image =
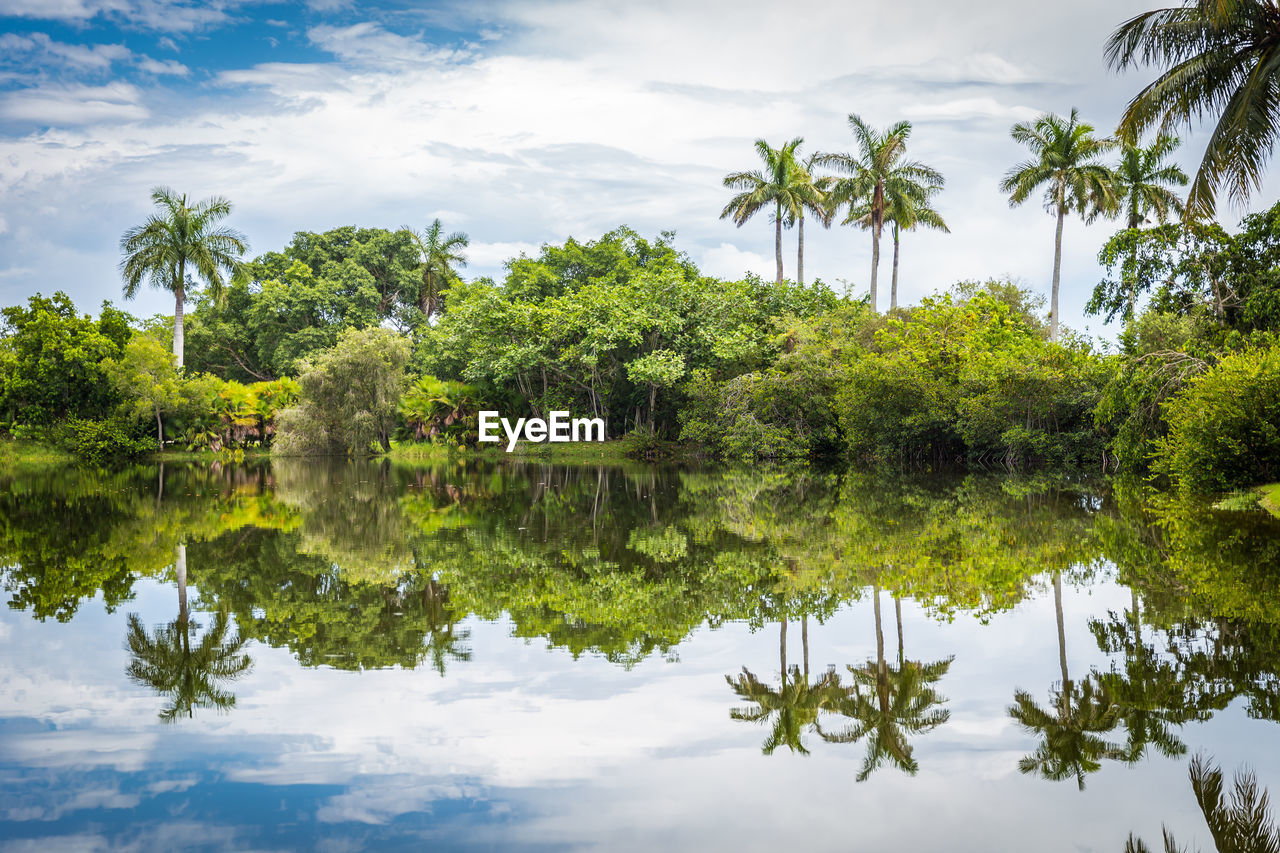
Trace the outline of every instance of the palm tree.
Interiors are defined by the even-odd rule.
[[[1031,148],[1034,157],[1013,167],[1006,175],[1001,185],[1002,191],[1009,194],[1011,207],[1022,204],[1043,185],[1045,210],[1057,217],[1051,299],[1050,339],[1057,341],[1059,326],[1059,294],[1063,222],[1068,212],[1076,212],[1088,223],[1102,213],[1109,213],[1116,205],[1113,172],[1098,160],[1115,145],[1114,140],[1094,138],[1094,126],[1079,120],[1077,109],[1073,108],[1067,120],[1055,114],[1045,114],[1033,121],[1015,124],[1011,130],[1012,139]]]
[[[815,167],[820,164],[821,153],[810,154],[801,164],[802,175],[798,176],[798,183],[802,189],[800,202],[793,218],[798,227],[797,262],[797,284],[804,285],[804,226],[806,210],[812,212],[825,229],[830,226],[834,213],[828,202],[827,194],[834,182],[834,178],[827,176],[814,177]],[[794,223],[787,221],[788,228]]]
[[[1186,186],[1188,178],[1179,165],[1165,161],[1182,144],[1179,138],[1160,134],[1148,148],[1121,141],[1121,158],[1115,173],[1115,192],[1128,229],[1139,228],[1152,213],[1160,224],[1164,224],[1172,213],[1181,215],[1183,211],[1182,200],[1168,186]],[[1127,319],[1132,317],[1136,299],[1136,281],[1129,283]]]
[[[941,184],[915,185],[908,194],[894,193],[885,214],[885,221],[892,223],[892,233],[894,248],[892,272],[890,311],[896,309],[898,302],[898,280],[900,249],[900,235],[902,231],[912,231],[919,227],[924,227],[951,233],[942,216],[929,205],[929,198],[942,188]],[[870,206],[864,203],[851,207],[844,224],[854,223],[865,229],[872,228],[872,218]]]
[[[900,605],[894,600],[898,618],[899,651],[897,667],[885,661],[882,623],[880,613],[880,591],[877,585],[874,589],[874,607],[877,638],[877,659],[857,667],[847,666],[853,685],[840,691],[840,697],[833,709],[854,721],[850,727],[838,733],[819,732],[825,741],[835,743],[852,743],[868,737],[867,750],[857,781],[863,781],[886,760],[911,776],[919,770],[908,737],[927,733],[949,720],[949,711],[935,707],[947,701],[933,687],[949,670],[953,657],[929,663],[905,660],[902,643]]]
[[[1265,788],[1260,791],[1254,773],[1247,771],[1236,774],[1234,790],[1224,798],[1224,779],[1220,767],[1211,767],[1202,756],[1197,755],[1189,764],[1189,774],[1194,795],[1209,828],[1216,850],[1222,853],[1274,853],[1280,849],[1280,829],[1271,819],[1269,812],[1269,796]],[[1130,834],[1124,853],[1150,853],[1150,848],[1141,840]],[[1164,853],[1180,853],[1171,832],[1163,828]]]
[[[120,270],[124,279],[124,298],[132,299],[143,282],[171,292],[175,298],[173,351],[177,367],[183,367],[183,308],[190,283],[188,271],[206,281],[214,298],[221,297],[224,270],[233,275],[241,273],[240,258],[248,249],[246,237],[237,230],[216,224],[231,214],[232,206],[226,198],[215,196],[189,206],[186,194],[178,195],[170,188],[161,186],[152,189],[151,198],[160,209],[141,225],[128,229],[119,241],[122,255]]]
[[[756,707],[730,709],[730,717],[735,720],[764,723],[773,720],[772,730],[762,745],[762,753],[770,756],[780,745],[785,745],[793,752],[808,754],[802,738],[804,730],[815,727],[820,713],[838,702],[842,693],[838,677],[833,670],[828,670],[811,685],[798,666],[793,665],[789,671],[783,671],[780,688],[775,689],[763,683],[745,667],[736,679],[726,675],[726,680],[735,694]]]
[[[1147,148],[1121,141],[1121,159],[1115,171],[1115,193],[1128,229],[1139,228],[1153,213],[1158,223],[1164,224],[1172,214],[1182,215],[1183,203],[1178,195],[1169,186],[1187,186],[1188,177],[1178,164],[1167,162],[1167,158],[1181,146],[1181,139],[1161,134]]]
[[[465,233],[457,232],[444,236],[440,219],[436,217],[425,232],[420,233],[406,226],[404,230],[410,234],[420,254],[422,282],[418,295],[418,307],[426,320],[439,310],[442,304],[442,293],[457,276],[453,267],[465,267],[468,261],[461,251],[469,246],[469,238]]]
[[[929,194],[923,187],[932,186],[941,187],[945,181],[939,172],[918,162],[903,160],[912,125],[904,120],[883,131],[876,131],[855,114],[849,114],[848,121],[858,146],[858,154],[837,153],[822,155],[820,163],[847,175],[833,184],[830,197],[838,204],[866,205],[869,228],[872,234],[872,263],[870,285],[870,297],[872,310],[877,310],[877,284],[880,236],[894,198]],[[856,221],[851,215],[844,224]]]
[[[785,221],[797,219],[806,205],[813,209],[821,204],[820,192],[809,174],[798,161],[798,150],[803,140],[797,137],[777,149],[772,148],[764,139],[755,140],[754,146],[763,164],[763,169],[733,173],[726,176],[723,181],[725,187],[739,191],[722,210],[720,219],[731,218],[739,228],[759,211],[772,204],[774,208],[775,236],[776,282],[781,283],[784,279],[782,253],[782,229]]]
[[[1196,218],[1213,216],[1218,189],[1226,185],[1230,199],[1241,205],[1260,187],[1266,162],[1280,134],[1280,102],[1274,95],[1280,83],[1280,11],[1268,0],[1189,0],[1181,6],[1152,10],[1126,21],[1111,35],[1106,48],[1107,63],[1116,71],[1147,65],[1163,66],[1163,72],[1132,99],[1119,124],[1119,134],[1132,142],[1153,125],[1163,133],[1198,121],[1205,115],[1218,117],[1187,199],[1188,212]]]

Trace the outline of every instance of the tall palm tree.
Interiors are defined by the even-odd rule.
[[[150,637],[137,614],[129,614],[125,645],[132,658],[127,673],[130,679],[169,697],[171,704],[159,714],[163,722],[174,722],[180,715],[192,716],[194,708],[213,708],[224,710],[234,707],[235,697],[221,688],[219,682],[236,680],[252,666],[250,658],[241,652],[245,640],[230,629],[227,613],[221,611],[215,615],[213,624],[193,649],[191,640],[198,626],[190,618],[188,606],[186,553],[185,542],[176,545],[174,565],[178,596],[178,617],[173,623],[157,628]]]
[[[1044,187],[1044,206],[1057,220],[1051,298],[1050,340],[1057,340],[1059,327],[1059,295],[1063,222],[1068,212],[1076,212],[1087,222],[1116,208],[1113,172],[1099,159],[1116,145],[1114,140],[1093,137],[1094,126],[1079,120],[1077,109],[1073,108],[1066,120],[1055,114],[1045,114],[1033,121],[1015,124],[1011,130],[1012,139],[1031,148],[1033,157],[1014,166],[1006,175],[1001,185],[1002,191],[1009,194],[1011,207],[1021,205],[1039,188]]]
[[[941,183],[914,186],[909,193],[895,193],[891,198],[885,216],[885,221],[891,223],[891,232],[894,247],[892,271],[890,311],[896,309],[898,304],[898,281],[901,231],[915,231],[919,226],[949,233],[949,228],[939,213],[931,207],[928,199],[942,188]],[[870,206],[864,203],[851,207],[844,224],[854,223],[865,229],[872,228],[872,218]]]
[[[223,271],[235,276],[241,272],[240,258],[248,249],[247,239],[239,230],[216,224],[231,214],[231,202],[217,195],[190,205],[186,194],[178,195],[170,188],[162,186],[152,189],[151,198],[160,211],[153,214],[141,225],[127,229],[120,241],[120,249],[124,256],[119,265],[124,281],[124,298],[132,299],[143,282],[171,292],[175,298],[173,351],[177,367],[183,367],[183,310],[190,283],[189,273],[204,280],[215,298],[220,297],[223,286]]]
[[[819,192],[811,177],[798,161],[798,150],[803,142],[802,138],[796,137],[775,150],[763,139],[755,140],[754,147],[763,164],[763,169],[732,173],[723,178],[723,185],[738,192],[720,213],[720,219],[731,218],[739,228],[758,212],[772,205],[775,231],[776,282],[781,283],[784,277],[782,254],[782,229],[785,222],[799,217],[803,208],[809,204],[821,204]]]
[[[835,180],[830,176],[814,176],[817,167],[820,163],[821,153],[812,153],[800,164],[802,173],[797,179],[802,191],[800,202],[795,212],[794,220],[798,227],[797,258],[797,284],[804,285],[804,227],[806,211],[812,212],[825,229],[830,226],[834,213],[828,201],[827,194]]]
[[[877,311],[877,287],[880,238],[893,198],[923,192],[923,187],[933,185],[941,188],[945,181],[939,172],[921,163],[903,159],[912,128],[911,122],[901,121],[881,132],[871,128],[857,114],[848,114],[848,121],[858,146],[858,154],[836,153],[823,155],[819,162],[847,176],[836,181],[831,190],[833,200],[853,206],[866,204],[872,238],[872,262],[870,284],[871,308]]]
[[[1161,134],[1147,147],[1121,141],[1121,157],[1115,172],[1115,194],[1128,229],[1138,228],[1153,214],[1158,223],[1164,224],[1172,214],[1181,215],[1183,211],[1182,199],[1170,187],[1187,185],[1188,177],[1177,163],[1169,163],[1168,158],[1181,146],[1181,138]]]
[[[418,307],[426,320],[438,312],[442,304],[442,293],[456,277],[454,267],[465,267],[468,261],[462,251],[469,246],[469,237],[461,231],[444,236],[441,220],[437,217],[425,231],[420,233],[406,226],[404,230],[410,234],[420,254],[422,282],[418,295]]]
[[[1171,136],[1159,135],[1150,146],[1142,147],[1122,140],[1120,161],[1115,171],[1115,191],[1127,229],[1139,228],[1152,214],[1158,223],[1164,224],[1171,214],[1182,215],[1183,203],[1178,195],[1169,186],[1186,186],[1189,178],[1176,163],[1170,163],[1166,160],[1181,144],[1181,139]],[[1132,318],[1136,300],[1136,282],[1130,281],[1128,289],[1128,308],[1125,319]]]
[[[1128,20],[1113,33],[1106,46],[1107,63],[1116,71],[1147,65],[1159,66],[1163,72],[1132,99],[1121,119],[1119,133],[1131,142],[1152,126],[1166,133],[1209,116],[1218,116],[1187,199],[1188,212],[1197,218],[1213,216],[1218,190],[1225,186],[1231,199],[1241,205],[1261,186],[1265,165],[1280,134],[1280,102],[1275,93],[1280,83],[1280,12],[1271,0],[1188,0],[1180,6],[1152,10]]]

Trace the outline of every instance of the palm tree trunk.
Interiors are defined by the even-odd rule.
[[[1062,246],[1062,235],[1066,209],[1061,202],[1058,206],[1055,242],[1055,250],[1051,294],[1050,340],[1057,341],[1059,330],[1059,295]]]
[[[784,274],[783,270],[782,247],[782,213],[781,202],[778,201],[775,219],[775,247],[776,269],[776,280],[778,284],[782,284]]]
[[[895,221],[893,228],[893,235],[894,247],[891,288],[891,310],[897,309],[899,259],[900,243],[899,227]]]
[[[155,415],[157,427],[158,444],[160,452],[164,449],[162,421],[161,416],[161,412],[157,406],[155,410]]]
[[[188,611],[187,588],[187,573],[185,543],[179,543],[176,548],[174,567],[177,580],[179,601],[179,619],[184,635],[189,616]]]
[[[175,308],[173,346],[173,351],[176,367],[181,371],[184,365],[184,325],[183,321],[184,299],[184,287],[182,283],[184,274],[184,262],[180,262],[179,271],[180,280],[175,289]]]
[[[879,245],[881,233],[881,224],[878,222],[873,222],[872,232],[873,246],[872,261],[870,281],[870,301],[873,312],[878,312],[877,291],[877,279],[879,256]]]
[[[804,280],[803,255],[804,251],[804,213],[802,208],[799,215],[798,224],[798,240],[797,263],[797,283],[803,286]]]

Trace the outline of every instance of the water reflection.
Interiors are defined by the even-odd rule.
[[[1011,734],[998,759],[1006,771],[1067,783],[1039,787],[1076,796],[1113,768],[1171,766],[1199,744],[1196,725],[1233,711],[1259,721],[1280,721],[1280,524],[1262,514],[1212,512],[1064,482],[971,476],[930,478],[828,472],[473,464],[412,468],[276,460],[271,465],[140,468],[104,476],[71,469],[4,484],[0,494],[0,579],[10,607],[28,621],[71,624],[86,614],[123,610],[116,627],[130,658],[113,680],[145,686],[153,714],[198,730],[205,710],[240,714],[262,660],[277,654],[304,678],[425,675],[449,702],[464,684],[476,696],[504,653],[481,641],[496,631],[585,667],[594,661],[639,684],[721,630],[746,625],[770,650],[738,640],[700,676],[726,738],[745,738],[775,766],[804,755],[808,765],[849,760],[846,776],[874,787],[946,770],[938,756],[974,735],[972,673],[997,681],[998,701],[983,726]],[[1000,622],[1035,612],[1038,660],[1014,670],[1018,639],[1001,635]],[[1116,583],[1126,586],[1121,600],[1074,614],[1070,596]],[[540,698],[589,689],[560,672],[540,683]],[[139,595],[160,585],[167,591],[165,609],[142,616]],[[904,628],[904,609],[939,628],[935,638]],[[841,619],[847,631],[833,638],[828,626]],[[810,650],[810,631],[829,632]],[[974,630],[1003,640],[975,641]]]

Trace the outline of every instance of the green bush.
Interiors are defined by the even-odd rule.
[[[1183,494],[1206,494],[1280,480],[1280,345],[1229,354],[1211,369],[1189,381],[1185,389],[1165,404],[1163,413],[1169,425],[1169,435],[1158,443],[1153,469],[1168,476]]]
[[[102,420],[82,419],[67,419],[52,427],[50,436],[56,446],[72,454],[79,460],[90,465],[101,466],[134,458],[157,450],[156,439],[150,435],[134,421],[117,417]]]

